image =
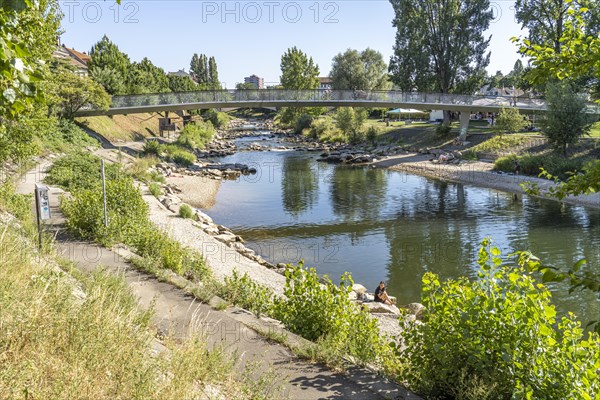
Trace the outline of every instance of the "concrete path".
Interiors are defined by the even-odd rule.
[[[252,363],[260,371],[273,371],[276,377],[276,386],[283,392],[273,392],[273,398],[311,399],[419,399],[416,395],[368,371],[359,368],[353,369],[346,374],[335,373],[323,366],[308,363],[295,357],[286,347],[266,341],[248,326],[258,319],[242,310],[232,308],[226,311],[217,311],[193,298],[170,284],[160,282],[151,275],[133,269],[126,260],[113,251],[88,242],[73,240],[63,231],[64,220],[58,207],[61,189],[50,188],[50,197],[52,218],[45,227],[55,232],[58,249],[63,256],[72,261],[82,270],[91,271],[102,266],[112,273],[122,274],[138,299],[141,307],[155,307],[154,323],[159,333],[182,338],[187,336],[190,331],[196,329],[206,334],[210,343],[223,345],[240,356],[241,365]],[[17,190],[22,193],[33,193],[34,184],[43,180],[45,164],[31,171],[18,182]]]

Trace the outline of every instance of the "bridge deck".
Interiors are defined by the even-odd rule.
[[[116,96],[112,100],[112,104],[108,110],[84,109],[77,112],[77,116],[109,115],[216,108],[302,107],[327,107],[410,108],[424,110],[442,110],[476,112],[496,112],[505,107],[515,107],[522,112],[546,111],[545,100],[538,98],[502,96],[481,96],[391,91],[331,90],[304,90],[262,89],[260,90],[204,91]],[[589,112],[599,114],[598,106],[589,104]]]

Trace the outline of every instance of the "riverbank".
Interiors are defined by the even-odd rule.
[[[498,173],[493,171],[493,164],[479,161],[462,161],[458,164],[436,164],[431,162],[431,155],[409,153],[389,157],[371,164],[376,167],[387,168],[440,180],[493,189],[521,195],[526,194],[522,186],[528,182],[536,184],[543,193],[554,186],[554,182],[541,178],[519,175]],[[571,196],[562,200],[562,202],[577,205],[600,209],[600,192],[590,195]]]

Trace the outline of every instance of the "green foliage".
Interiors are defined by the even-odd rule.
[[[560,182],[557,177],[542,168],[540,175],[548,179],[554,180],[556,184],[555,187],[550,188],[545,195],[551,197],[561,200],[568,196],[575,196],[583,194],[592,194],[600,191],[600,160],[594,160],[583,166],[581,173],[574,173],[564,182]],[[540,195],[539,188],[531,184],[527,190],[529,194]]]
[[[269,314],[273,306],[273,294],[270,289],[255,282],[246,273],[241,277],[236,270],[234,270],[232,276],[225,276],[225,285],[221,288],[220,295],[230,303],[245,309],[253,313],[258,317]]]
[[[164,70],[156,66],[145,56],[140,63],[134,62],[127,69],[126,80],[127,94],[158,93],[170,92],[169,80]]]
[[[53,164],[48,171],[45,181],[49,184],[59,186],[67,191],[71,191],[79,189],[90,189],[98,187],[101,183],[101,163],[100,158],[88,152],[76,151],[58,159]],[[108,180],[116,179],[120,174],[120,165],[105,163],[105,175]]]
[[[58,67],[54,69],[50,79],[46,80],[46,85],[48,104],[51,111],[56,113],[64,118],[72,119],[77,111],[85,107],[92,107],[96,109],[103,110],[107,110],[111,102],[110,96],[106,93],[103,87],[98,83],[86,76],[81,76],[71,71],[64,67]]]
[[[566,179],[573,172],[581,169],[585,164],[587,160],[579,158],[567,158],[563,156],[554,154],[546,155],[536,155],[526,154],[519,156],[513,154],[505,157],[498,158],[494,164],[494,170],[506,172],[514,172],[516,164],[520,165],[521,174],[536,176],[540,174],[542,169],[547,170],[550,174],[555,175],[562,179]]]
[[[383,361],[380,357],[386,345],[381,336],[376,320],[372,319],[368,311],[358,306],[349,298],[349,294],[352,289],[353,281],[349,273],[345,273],[341,278],[340,285],[336,285],[327,277],[320,280],[314,268],[305,269],[301,263],[298,267],[288,267],[285,273],[286,283],[284,290],[285,297],[276,302],[273,311],[273,316],[283,322],[286,328],[310,340],[326,340],[332,348],[340,354],[346,354],[355,357],[358,362],[377,364]]]
[[[227,113],[218,111],[214,109],[207,109],[202,115],[203,119],[212,123],[213,127],[218,129],[223,127],[227,125],[231,118]]]
[[[179,215],[181,218],[188,219],[193,217],[194,216],[194,212],[193,210],[190,206],[186,204],[182,204],[179,209]]]
[[[593,121],[586,112],[587,108],[585,99],[577,91],[573,85],[563,81],[559,83],[552,82],[547,85],[546,92],[547,111],[545,115],[545,119],[541,121],[542,132],[556,149],[560,149],[566,155],[568,145],[576,143],[581,136],[588,133]]]
[[[287,50],[281,57],[281,70],[282,74],[280,78],[281,84],[285,89],[306,90],[317,89],[319,86],[319,67],[314,63],[313,59],[295,47]]]
[[[185,166],[192,165],[196,160],[196,156],[191,152],[177,145],[164,145],[160,148],[164,151],[166,160]]]
[[[366,141],[372,145],[375,145],[379,136],[380,132],[379,128],[373,125],[372,125],[368,127],[366,134]]]
[[[360,143],[364,138],[363,125],[368,116],[366,110],[361,108],[341,107],[338,108],[334,117],[337,126],[339,130],[348,137],[351,143]]]
[[[168,77],[169,83],[169,87],[172,92],[177,92],[194,91],[199,90],[198,85],[189,77],[180,76],[176,75],[169,75]]]
[[[448,124],[444,123],[442,124],[438,124],[435,129],[435,133],[437,138],[446,138],[450,136],[452,127]]]
[[[472,93],[481,87],[486,75],[485,69],[489,62],[489,54],[486,54],[490,39],[483,36],[493,18],[493,13],[488,0],[452,0],[448,2],[437,2],[414,0],[390,0],[395,13],[393,24],[397,31],[393,54],[389,70],[393,80],[401,89],[409,91],[415,89],[422,92],[461,93]]]
[[[112,95],[126,94],[127,71],[131,63],[129,57],[124,53],[119,50],[118,46],[111,41],[105,34],[102,39],[93,46],[90,52],[90,59],[88,65],[92,79],[103,86],[106,91]]]
[[[499,113],[495,123],[492,128],[494,132],[501,135],[505,133],[514,133],[518,132],[525,127],[528,123],[520,113],[517,108],[502,108]]]
[[[121,242],[126,243],[138,231],[139,227],[147,224],[148,212],[148,207],[131,177],[126,176],[119,176],[113,179],[108,179],[106,183],[106,189],[108,220],[108,226],[104,225],[102,186],[98,184],[90,187],[70,187],[72,197],[63,197],[61,201],[61,208],[67,219],[67,227],[81,237],[94,240],[106,245],[110,245]]]
[[[46,72],[45,62],[49,60],[54,50],[62,16],[58,2],[53,0],[34,2],[30,0],[23,0],[16,2],[4,2],[0,8],[0,72],[0,118],[4,120],[18,119],[23,112],[32,109],[35,104],[40,104],[42,100],[42,94],[39,89]]]
[[[470,149],[475,152],[487,152],[500,153],[521,146],[525,144],[531,139],[526,136],[522,135],[513,135],[505,136],[499,135],[501,136],[494,136],[481,143],[477,144]]]
[[[176,143],[182,146],[193,150],[198,149],[203,149],[207,143],[211,141],[215,133],[215,129],[210,121],[203,122],[198,120],[197,122],[193,122],[186,125],[183,131],[178,138]]]
[[[11,213],[21,221],[33,221],[33,216],[32,209],[33,195],[29,194],[27,195],[17,194],[15,191],[15,185],[9,182],[0,183],[0,209]]]
[[[333,81],[332,85],[335,90],[388,90],[391,86],[388,74],[388,67],[381,54],[373,49],[368,48],[361,52],[350,49],[338,54],[333,58],[331,71],[330,75]]]
[[[405,375],[414,389],[430,397],[487,399],[508,398],[592,398],[600,391],[600,338],[592,333],[587,340],[583,338],[583,332],[573,315],[569,314],[557,321],[555,308],[551,303],[550,292],[527,275],[522,263],[517,267],[504,266],[500,253],[488,240],[484,240],[480,249],[478,279],[472,282],[464,278],[442,282],[434,273],[427,273],[423,278],[422,302],[428,311],[424,324],[406,323],[404,338],[405,349],[400,354],[407,361]],[[470,397],[476,392],[478,397]]]
[[[315,118],[311,115],[307,114],[302,114],[297,119],[295,123],[294,131],[297,135],[298,134],[302,133],[304,129],[309,129],[314,119]]]
[[[587,3],[578,1],[574,2],[569,1],[567,5],[560,3],[554,3],[550,6],[554,8],[558,5],[562,10],[557,14],[548,13],[549,19],[559,19],[562,25],[554,27],[555,31],[550,35],[540,35],[541,41],[534,37],[530,37],[522,40],[515,37],[510,39],[519,46],[519,52],[530,59],[532,67],[526,74],[526,78],[533,84],[544,84],[555,79],[576,79],[591,76],[597,77],[600,73],[600,38],[597,33],[590,32],[587,25],[595,18],[597,23],[598,13],[597,6],[588,8]],[[543,21],[535,21],[535,16],[541,10],[537,10],[528,16],[541,29],[547,29]],[[552,3],[547,1],[543,3]]]
[[[147,156],[160,156],[161,152],[161,147],[160,143],[156,140],[149,140],[144,143],[142,150],[142,153]]]
[[[150,193],[155,197],[158,197],[162,195],[162,190],[161,185],[155,182],[151,182],[153,183],[150,183],[149,188]]]

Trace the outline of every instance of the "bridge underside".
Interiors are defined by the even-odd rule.
[[[510,107],[509,103],[503,104],[452,104],[436,103],[384,101],[360,100],[275,100],[237,101],[223,101],[173,104],[138,105],[127,107],[117,107],[106,110],[81,110],[76,113],[77,117],[92,116],[125,115],[130,114],[203,109],[220,108],[268,108],[291,107],[352,107],[375,108],[409,108],[421,110],[445,110],[457,112],[498,112],[503,108]],[[527,108],[521,108],[516,104],[522,113],[531,113],[544,110]]]

